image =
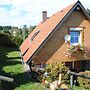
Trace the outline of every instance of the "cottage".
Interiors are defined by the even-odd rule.
[[[72,68],[75,69],[82,70],[89,69],[90,61],[89,62],[90,58],[90,34],[89,36],[90,30],[90,17],[89,15],[83,6],[80,1],[78,1],[74,3],[65,8],[60,11],[59,11],[53,15],[49,17],[47,17],[47,12],[45,11],[41,12],[43,13],[43,19],[37,26],[24,42],[22,44],[20,47],[21,52],[23,60],[25,63],[29,64],[32,59],[33,61],[33,63],[36,64],[47,64],[54,61],[59,62],[65,63],[65,65],[69,67],[71,70]]]

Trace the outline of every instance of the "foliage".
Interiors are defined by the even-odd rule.
[[[20,52],[17,47],[10,47],[0,46],[0,74],[5,76],[14,78],[14,82],[12,83],[10,83],[2,81],[2,86],[3,90],[45,90],[45,88],[39,83],[35,81],[37,80],[32,79],[28,79],[26,74],[25,74],[23,65],[22,65],[20,56],[19,54]]]
[[[85,87],[73,86],[73,90],[89,90],[84,88]]]
[[[9,30],[13,27],[9,26],[2,26],[3,28],[3,30]]]
[[[0,44],[6,46],[16,46],[17,44],[17,46],[21,45],[22,41],[23,41],[21,37],[17,36],[13,36],[9,35],[2,33],[4,34],[0,33]]]
[[[31,82],[25,85],[22,85],[19,87],[14,90],[46,90],[44,86],[43,88],[42,85],[38,83]]]
[[[62,82],[68,83],[69,77],[67,73],[67,72],[69,69],[63,64],[59,62],[55,62],[48,64],[49,65],[45,68],[45,72],[47,72],[47,76],[45,75],[43,75],[43,79],[48,80],[46,81],[51,82],[59,79],[59,75],[61,72],[62,76]]]
[[[11,41],[11,37],[5,34],[1,34],[0,32],[0,45],[9,46],[14,46],[16,44]]]
[[[22,31],[23,41],[28,37],[28,29],[26,25],[23,25]]]
[[[79,52],[86,52],[85,46],[82,44],[83,45],[73,46],[73,45],[68,48],[66,52],[67,57],[68,56],[70,56],[74,53]]]
[[[20,46],[23,41],[23,39],[21,37],[17,36],[11,36],[11,41],[17,45],[18,46]]]
[[[22,42],[27,38],[29,33],[31,33],[36,26],[30,26],[30,28],[27,28],[27,26],[25,24],[22,29],[19,29],[18,27],[11,27],[11,26],[0,26],[0,33],[3,34],[3,38],[5,36],[5,38],[4,39],[6,40],[6,43],[5,42],[2,42],[2,43],[5,43],[4,45],[6,45],[6,43],[8,43],[7,45],[9,44],[9,45],[13,45],[11,43],[12,43],[19,46],[22,44]],[[5,41],[2,39],[2,41]],[[6,37],[7,37],[7,38]]]
[[[29,34],[30,33],[36,28],[36,25],[32,26],[30,26],[28,30]]]
[[[85,87],[85,88],[90,90],[90,79],[79,77],[77,78],[79,79],[77,79],[79,83],[79,84],[81,87]],[[90,76],[90,71],[86,71],[85,72],[81,72],[79,73],[85,75]]]
[[[18,28],[14,28],[10,30],[4,30],[0,31],[0,33],[1,39],[0,37],[1,44],[5,45],[9,45],[10,46],[15,45],[20,46],[23,41],[21,30],[17,29]],[[13,33],[15,30],[16,34],[14,36]],[[6,42],[3,42],[4,41]]]
[[[3,30],[3,28],[4,27],[0,26],[0,30]]]
[[[1,32],[6,35],[11,35],[10,31],[7,29],[6,30],[2,30]]]

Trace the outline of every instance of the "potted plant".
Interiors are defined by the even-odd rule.
[[[79,52],[83,52],[83,54],[86,50],[85,46],[83,44],[81,45],[73,46],[73,45],[69,47],[66,51],[66,55],[70,57],[75,53]]]

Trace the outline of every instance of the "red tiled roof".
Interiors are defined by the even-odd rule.
[[[55,28],[62,20],[65,16],[73,7],[76,3],[74,3],[70,5],[62,10],[51,16],[43,23],[44,22],[39,23],[38,25],[28,37],[22,44],[20,47],[21,53],[22,53],[24,62],[27,62],[32,56],[40,46],[45,40],[49,35]],[[36,36],[36,38],[35,36],[32,42],[31,40],[32,36],[34,35],[36,31],[40,30],[38,31],[40,31]]]

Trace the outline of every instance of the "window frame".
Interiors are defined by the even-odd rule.
[[[76,31],[80,32],[79,39],[78,43],[75,43],[71,44],[70,42],[70,45],[77,46],[77,45],[81,45],[83,40],[82,39],[82,34],[83,28],[71,28],[73,27],[69,28],[69,35],[72,30],[72,32]]]

